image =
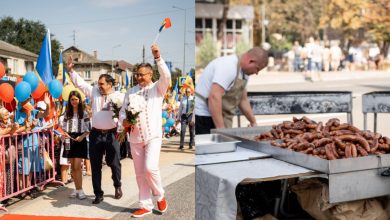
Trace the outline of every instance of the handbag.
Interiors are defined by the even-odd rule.
[[[47,151],[46,150],[45,148],[43,153],[44,161],[44,170],[47,171],[53,169],[53,163]]]

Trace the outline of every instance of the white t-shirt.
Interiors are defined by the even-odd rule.
[[[237,73],[237,69],[238,57],[235,55],[226,56],[217,58],[212,61],[207,65],[199,79],[197,80],[196,89],[196,93],[197,93],[206,98],[208,97],[213,83],[217,83],[219,85],[227,91],[232,87]],[[207,104],[202,98],[196,97],[195,104],[195,114],[199,116],[211,116]],[[248,76],[240,73],[239,75],[239,79],[248,79]]]

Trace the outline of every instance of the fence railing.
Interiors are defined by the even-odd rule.
[[[55,180],[55,169],[54,146],[54,138],[52,130],[40,130],[42,131],[26,132],[9,135],[0,136],[0,202],[19,195],[37,187],[41,190],[49,183],[54,183],[63,184],[63,183]],[[0,207],[0,209],[7,211],[4,207]]]

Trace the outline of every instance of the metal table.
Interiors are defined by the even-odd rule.
[[[390,154],[386,154],[379,156],[369,156],[354,158],[331,160],[326,160],[290,150],[271,146],[269,141],[258,142],[254,140],[254,136],[269,130],[271,127],[256,127],[254,128],[244,128],[222,129],[212,130],[214,132],[233,137],[242,141],[242,147],[269,154],[274,158],[290,163],[326,174],[329,180],[329,199],[330,203],[344,202],[381,196],[390,195],[390,178],[381,176],[380,173],[384,167],[390,167]]]
[[[203,220],[222,219],[220,220],[236,219],[237,213],[237,203],[235,195],[236,186],[243,181],[262,181],[279,180],[315,174],[315,172],[311,170],[272,158],[266,158],[262,159],[216,164],[196,166],[196,184],[195,188],[196,192],[196,220]]]

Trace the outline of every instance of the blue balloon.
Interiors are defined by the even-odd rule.
[[[166,133],[170,132],[170,127],[168,126],[164,126],[164,130]]]
[[[163,119],[164,118],[168,118],[168,112],[167,111],[163,111],[162,114]]]
[[[26,99],[30,97],[31,91],[31,87],[29,83],[23,81],[19,83],[18,83],[15,88],[15,96],[18,101],[21,102],[25,101]]]
[[[31,72],[27,72],[23,78],[23,82],[24,81],[30,84],[31,88],[31,92],[34,92],[38,86],[39,84],[39,79],[35,73],[30,71]]]
[[[62,93],[63,88],[62,83],[58,80],[53,80],[49,83],[48,87],[49,91],[53,98],[57,98],[56,99],[60,97]]]
[[[165,126],[171,126],[175,124],[175,120],[172,118],[168,118],[166,122]]]

